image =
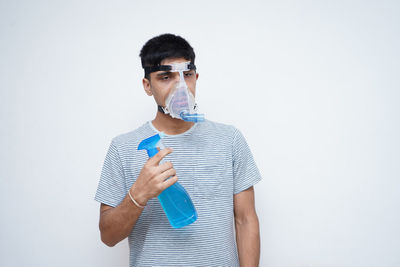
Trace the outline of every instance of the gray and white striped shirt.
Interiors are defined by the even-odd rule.
[[[201,123],[197,123],[184,133],[176,135],[167,135],[161,140],[165,146],[173,148],[173,152],[165,157],[165,161],[171,161],[176,169],[179,183],[184,187],[191,197],[198,214],[198,218],[194,223],[179,229],[172,228],[157,198],[150,199],[128,238],[130,250],[130,266],[239,266],[235,237],[233,205],[233,195],[245,190],[260,181],[261,177],[245,139],[239,130],[232,126],[206,120]],[[138,145],[142,140],[158,133],[150,121],[137,129],[113,138],[105,159],[95,199],[100,202],[113,207],[119,205],[138,176],[148,157],[145,150],[137,150]]]

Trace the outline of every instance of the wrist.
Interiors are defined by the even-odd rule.
[[[140,189],[139,191],[134,184],[129,190],[131,195],[138,204],[142,206],[146,206],[148,199],[140,193]]]

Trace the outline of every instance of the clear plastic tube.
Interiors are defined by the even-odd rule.
[[[182,112],[180,115],[183,120],[193,122],[203,122],[204,120],[204,114],[192,113],[194,114],[186,113]]]

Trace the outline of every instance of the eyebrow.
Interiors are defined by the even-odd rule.
[[[157,77],[167,75],[169,75],[173,72],[161,72],[163,73],[159,73],[158,72]]]

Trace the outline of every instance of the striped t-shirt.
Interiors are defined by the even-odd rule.
[[[233,205],[233,195],[245,190],[261,180],[261,177],[245,139],[239,130],[232,126],[206,120],[203,122],[194,124],[190,129],[183,133],[176,135],[167,135],[161,140],[166,147],[173,147],[173,152],[166,156],[164,160],[172,162],[177,173],[178,181],[188,192],[198,213],[198,218],[194,223],[178,229],[172,228],[157,198],[150,199],[132,230],[128,238],[130,250],[130,266],[239,266],[235,235]],[[135,181],[148,158],[146,150],[137,150],[139,142],[159,132],[149,121],[137,129],[113,138],[106,156],[96,194],[95,200],[110,206],[115,207],[120,204]]]

